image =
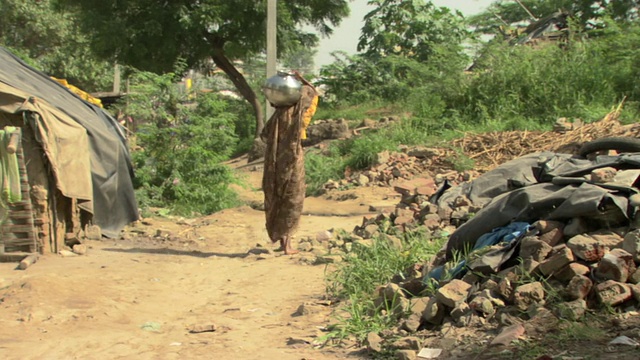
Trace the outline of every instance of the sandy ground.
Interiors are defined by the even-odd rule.
[[[247,253],[258,244],[264,249],[276,250],[267,238],[263,212],[244,206],[198,219],[188,225],[161,218],[150,219],[146,225],[138,224],[135,228],[150,235],[161,229],[178,236],[176,240],[161,241],[145,235],[122,240],[87,241],[87,255],[68,257],[48,254],[26,270],[17,270],[15,263],[0,263],[0,359],[320,359],[358,358],[346,349],[320,348],[314,345],[321,337],[332,318],[325,294],[325,266],[309,265],[304,261],[307,254],[285,256],[278,252],[261,255]],[[398,202],[387,188],[366,188],[357,190],[356,199],[341,201],[309,197],[305,203],[305,211],[297,237],[313,236],[320,231],[336,228],[353,229],[369,211],[369,205],[392,205]],[[244,192],[245,201],[260,200],[263,195],[259,191],[260,167],[236,164],[252,186]],[[298,316],[294,314],[301,304],[307,304],[308,314]]]

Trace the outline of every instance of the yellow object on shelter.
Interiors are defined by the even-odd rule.
[[[96,98],[89,94],[73,85],[69,84],[67,80],[65,79],[59,79],[52,76],[51,78],[66,87],[74,93],[79,96],[84,100],[100,107],[104,107],[103,106],[100,99]]]
[[[302,130],[301,139],[307,139],[307,135],[306,130],[310,124],[311,120],[315,113],[316,112],[319,99],[319,95],[316,95],[312,100],[311,105],[304,114],[303,117],[303,125]]]

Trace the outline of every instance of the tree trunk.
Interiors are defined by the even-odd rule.
[[[229,78],[243,97],[250,103],[254,110],[256,122],[256,127],[255,138],[258,139],[264,127],[264,120],[263,109],[257,96],[244,77],[229,60],[226,56],[223,49],[219,47],[214,47],[211,55],[214,62]]]

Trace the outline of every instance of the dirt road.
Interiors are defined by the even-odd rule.
[[[263,212],[245,206],[218,213],[186,224],[164,219],[152,219],[145,225],[137,225],[140,236],[124,240],[89,241],[87,255],[68,257],[48,255],[24,271],[16,270],[16,264],[0,264],[0,359],[326,359],[339,359],[350,357],[348,350],[330,349],[314,349],[313,340],[317,340],[330,320],[330,309],[322,300],[325,293],[324,266],[307,265],[304,254],[287,257],[276,251],[258,255],[247,252],[259,245],[261,250],[276,248],[267,239]],[[352,229],[368,211],[368,205],[380,201],[394,202],[384,190],[362,189],[357,199],[339,202],[318,198],[308,198],[298,237],[314,236],[317,232],[334,228]],[[159,240],[152,237],[159,229],[178,236],[178,240]],[[260,177],[259,171],[247,172],[249,182],[256,186]],[[244,194],[247,199],[260,199],[260,192],[249,189]],[[305,315],[295,316],[296,309],[303,303],[309,304]]]

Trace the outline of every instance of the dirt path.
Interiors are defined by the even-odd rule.
[[[264,359],[339,359],[351,357],[346,350],[316,349],[308,342],[318,338],[330,319],[330,311],[322,300],[325,292],[324,266],[307,265],[304,255],[285,256],[273,251],[260,255],[247,253],[258,244],[263,249],[276,249],[268,241],[262,212],[245,206],[196,220],[188,225],[155,218],[137,229],[153,235],[159,229],[177,235],[179,240],[159,240],[144,236],[129,239],[87,242],[89,249],[87,255],[71,257],[48,255],[25,271],[15,270],[16,264],[0,264],[0,358],[5,359]],[[369,205],[395,201],[386,189],[361,189],[356,199],[340,202],[318,198],[308,198],[298,237],[313,236],[320,231],[336,228],[352,229],[369,210]],[[259,184],[260,169],[252,168],[259,171],[247,171],[247,178],[254,188]],[[310,314],[293,316],[302,303],[309,303]],[[246,190],[246,200],[262,198],[260,192]],[[206,330],[209,325],[215,325],[215,331],[194,333],[189,330]]]

